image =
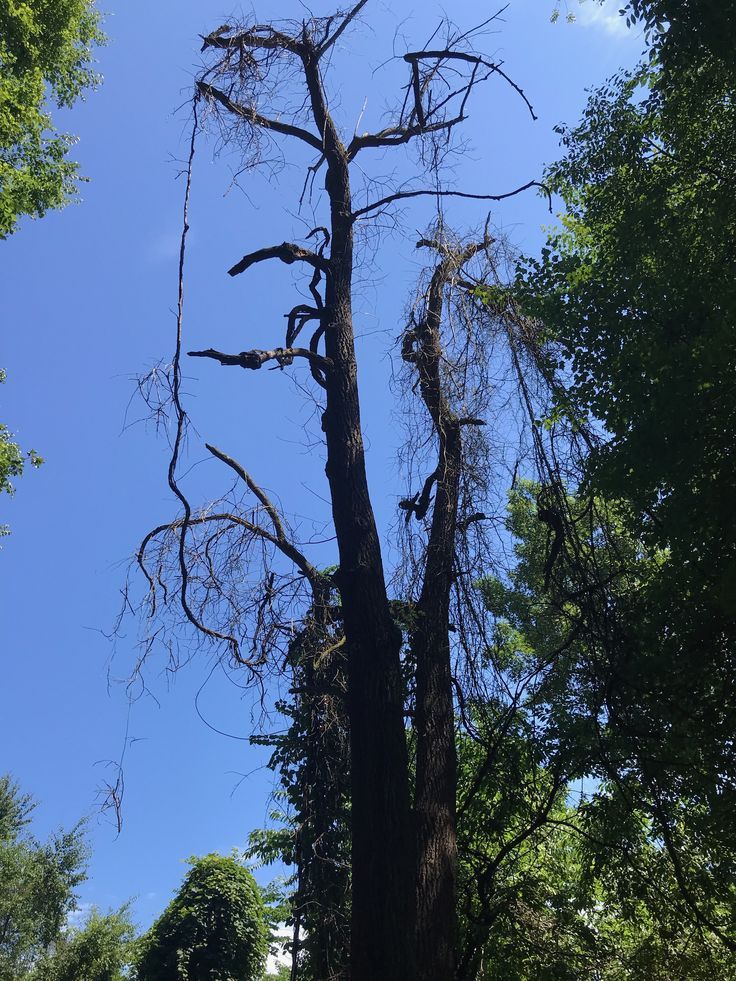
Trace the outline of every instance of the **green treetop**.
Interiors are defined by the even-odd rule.
[[[178,893],[141,941],[136,967],[137,981],[258,981],[262,978],[268,947],[268,930],[263,900],[253,876],[236,858],[211,854],[204,857],[190,860],[191,867]]]
[[[20,216],[41,217],[48,209],[61,207],[75,195],[79,167],[66,157],[75,138],[56,132],[50,114],[50,106],[69,107],[100,80],[91,67],[92,48],[103,40],[93,0],[0,0],[0,239],[14,232]]]

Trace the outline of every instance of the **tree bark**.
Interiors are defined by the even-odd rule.
[[[482,246],[473,244],[460,252],[446,254],[432,275],[424,318],[419,325],[404,336],[404,358],[417,366],[421,394],[431,417],[438,439],[438,464],[435,474],[435,498],[422,588],[417,607],[417,621],[411,640],[416,667],[416,813],[417,849],[416,872],[417,904],[416,943],[419,981],[447,981],[454,977],[457,859],[456,808],[457,769],[449,633],[450,606],[462,460],[461,422],[452,411],[443,390],[441,325],[444,289],[452,274]]]
[[[326,109],[316,57],[307,46],[303,59],[315,120],[322,135],[327,168],[326,185],[331,211],[331,241],[323,317],[325,352],[333,365],[326,377],[326,409],[322,418],[327,446],[326,474],[329,482],[340,564],[337,581],[342,603],[348,657],[348,709],[350,725],[352,798],[352,886],[351,979],[357,981],[410,981],[414,978],[413,934],[414,930],[413,858],[408,779],[408,758],[403,718],[403,695],[400,670],[401,633],[390,614],[378,535],[368,489],[361,427],[352,313],[353,224],[347,152]]]

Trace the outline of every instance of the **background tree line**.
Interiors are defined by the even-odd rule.
[[[280,949],[273,930],[279,909],[269,907],[251,873],[236,856],[211,855],[189,860],[190,869],[175,897],[148,931],[138,936],[128,906],[105,914],[93,908],[82,917],[77,889],[85,879],[89,853],[84,822],[53,835],[47,842],[39,842],[28,829],[37,803],[6,775],[0,779],[0,980],[7,981],[152,981],[202,978],[259,981],[272,975],[265,973],[268,948]]]

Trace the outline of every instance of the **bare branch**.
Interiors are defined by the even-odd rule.
[[[332,360],[306,348],[286,348],[280,347],[270,350],[263,350],[255,349],[234,354],[227,354],[211,349],[187,352],[188,356],[210,358],[217,361],[224,366],[239,366],[243,368],[254,370],[260,369],[267,361],[276,361],[279,366],[283,367],[292,363],[295,358],[303,358],[322,371],[327,373],[332,367]]]
[[[321,321],[322,317],[322,311],[307,304],[298,304],[285,316],[287,320],[286,343],[287,348],[291,347],[303,328],[308,322],[316,320]]]
[[[348,149],[348,156],[351,161],[361,149],[399,146],[407,143],[416,137],[450,130],[456,125],[464,121],[466,117],[462,113],[448,120],[443,120],[428,124],[423,121],[409,127],[391,127],[374,134],[365,134],[353,138]]]
[[[225,25],[209,35],[203,37],[203,51],[210,47],[228,50],[250,48],[254,49],[285,50],[296,54],[300,54],[301,46],[299,41],[277,30],[270,25],[257,25],[250,29],[227,37],[223,36],[231,29],[229,25]]]
[[[360,0],[344,17],[336,31],[318,46],[317,51],[317,55],[320,59],[324,53],[332,46],[333,46],[348,26],[357,16],[368,0]]]
[[[412,498],[399,501],[399,508],[407,512],[405,521],[406,520],[407,525],[410,521],[413,513],[418,520],[422,520],[425,517],[431,502],[431,492],[433,487],[439,476],[439,466],[426,479],[421,492],[417,492]]]
[[[500,194],[473,194],[459,191],[430,189],[423,189],[411,191],[400,191],[380,199],[353,212],[351,216],[354,220],[370,212],[381,208],[395,201],[422,196],[453,197],[476,200],[487,200],[500,201],[514,196],[534,187],[540,188],[548,197],[550,211],[552,210],[550,190],[539,181],[533,180],[513,190]]]
[[[187,521],[187,527],[191,527],[220,522],[226,522],[234,526],[241,527],[274,546],[293,562],[310,583],[319,579],[319,572],[285,536],[281,537],[268,531],[259,525],[231,512],[223,512],[192,517]],[[145,567],[141,565],[145,558],[145,552],[148,544],[161,533],[181,530],[185,521],[181,518],[169,523],[162,524],[151,530],[144,539],[137,556],[138,563],[145,571]],[[205,634],[216,639],[228,641],[232,645],[232,638],[201,626],[198,620],[194,625]],[[208,445],[208,450],[229,465],[237,464],[224,454]],[[235,651],[238,661],[244,661]]]
[[[323,256],[289,242],[284,242],[279,245],[264,248],[247,254],[229,270],[228,274],[232,277],[239,275],[257,263],[275,258],[288,265],[299,261],[304,262],[323,272],[327,271],[330,263]]]
[[[277,509],[265,492],[253,479],[247,471],[235,460],[214,446],[206,443],[207,450],[215,457],[235,471],[238,476],[244,481],[249,489],[264,507],[271,520],[278,538],[282,540],[286,539],[284,527]]]
[[[447,49],[433,50],[413,52],[409,52],[404,55],[404,61],[413,66],[422,60],[434,60],[438,61],[459,60],[478,66],[483,66],[493,73],[500,75],[522,98],[534,120],[538,118],[535,113],[532,105],[522,89],[504,72],[499,64],[488,61],[480,56],[469,53]]]
[[[234,114],[241,117],[255,126],[285,135],[295,137],[305,142],[316,150],[322,153],[322,142],[319,137],[300,127],[262,116],[253,109],[235,102],[225,93],[208,83],[197,81],[196,85],[199,92],[207,98],[214,100]]]
[[[263,536],[274,543],[281,551],[295,563],[300,570],[313,584],[319,580],[319,574],[317,570],[287,537],[283,523],[276,507],[260,486],[253,479],[238,462],[220,450],[210,444],[205,444],[207,449],[211,454],[231,468],[246,484],[250,490],[263,506],[272,522],[275,532],[275,539],[263,530]]]

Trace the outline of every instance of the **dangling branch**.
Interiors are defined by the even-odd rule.
[[[179,487],[177,479],[177,468],[186,429],[186,414],[181,401],[181,361],[184,306],[184,274],[187,238],[189,230],[189,211],[194,157],[198,130],[198,107],[199,93],[193,99],[193,120],[189,154],[187,166],[178,272],[178,297],[176,327],[176,343],[173,363],[172,398],[176,419],[176,433],[168,470],[168,486],[179,500],[184,511],[184,516],[179,526],[178,560],[180,575],[180,602],[185,615],[193,626],[211,639],[224,642],[229,646],[236,660],[243,661],[237,639],[233,636],[206,626],[191,608],[188,595],[189,575],[186,558],[186,538],[191,519],[191,506],[186,496]]]

